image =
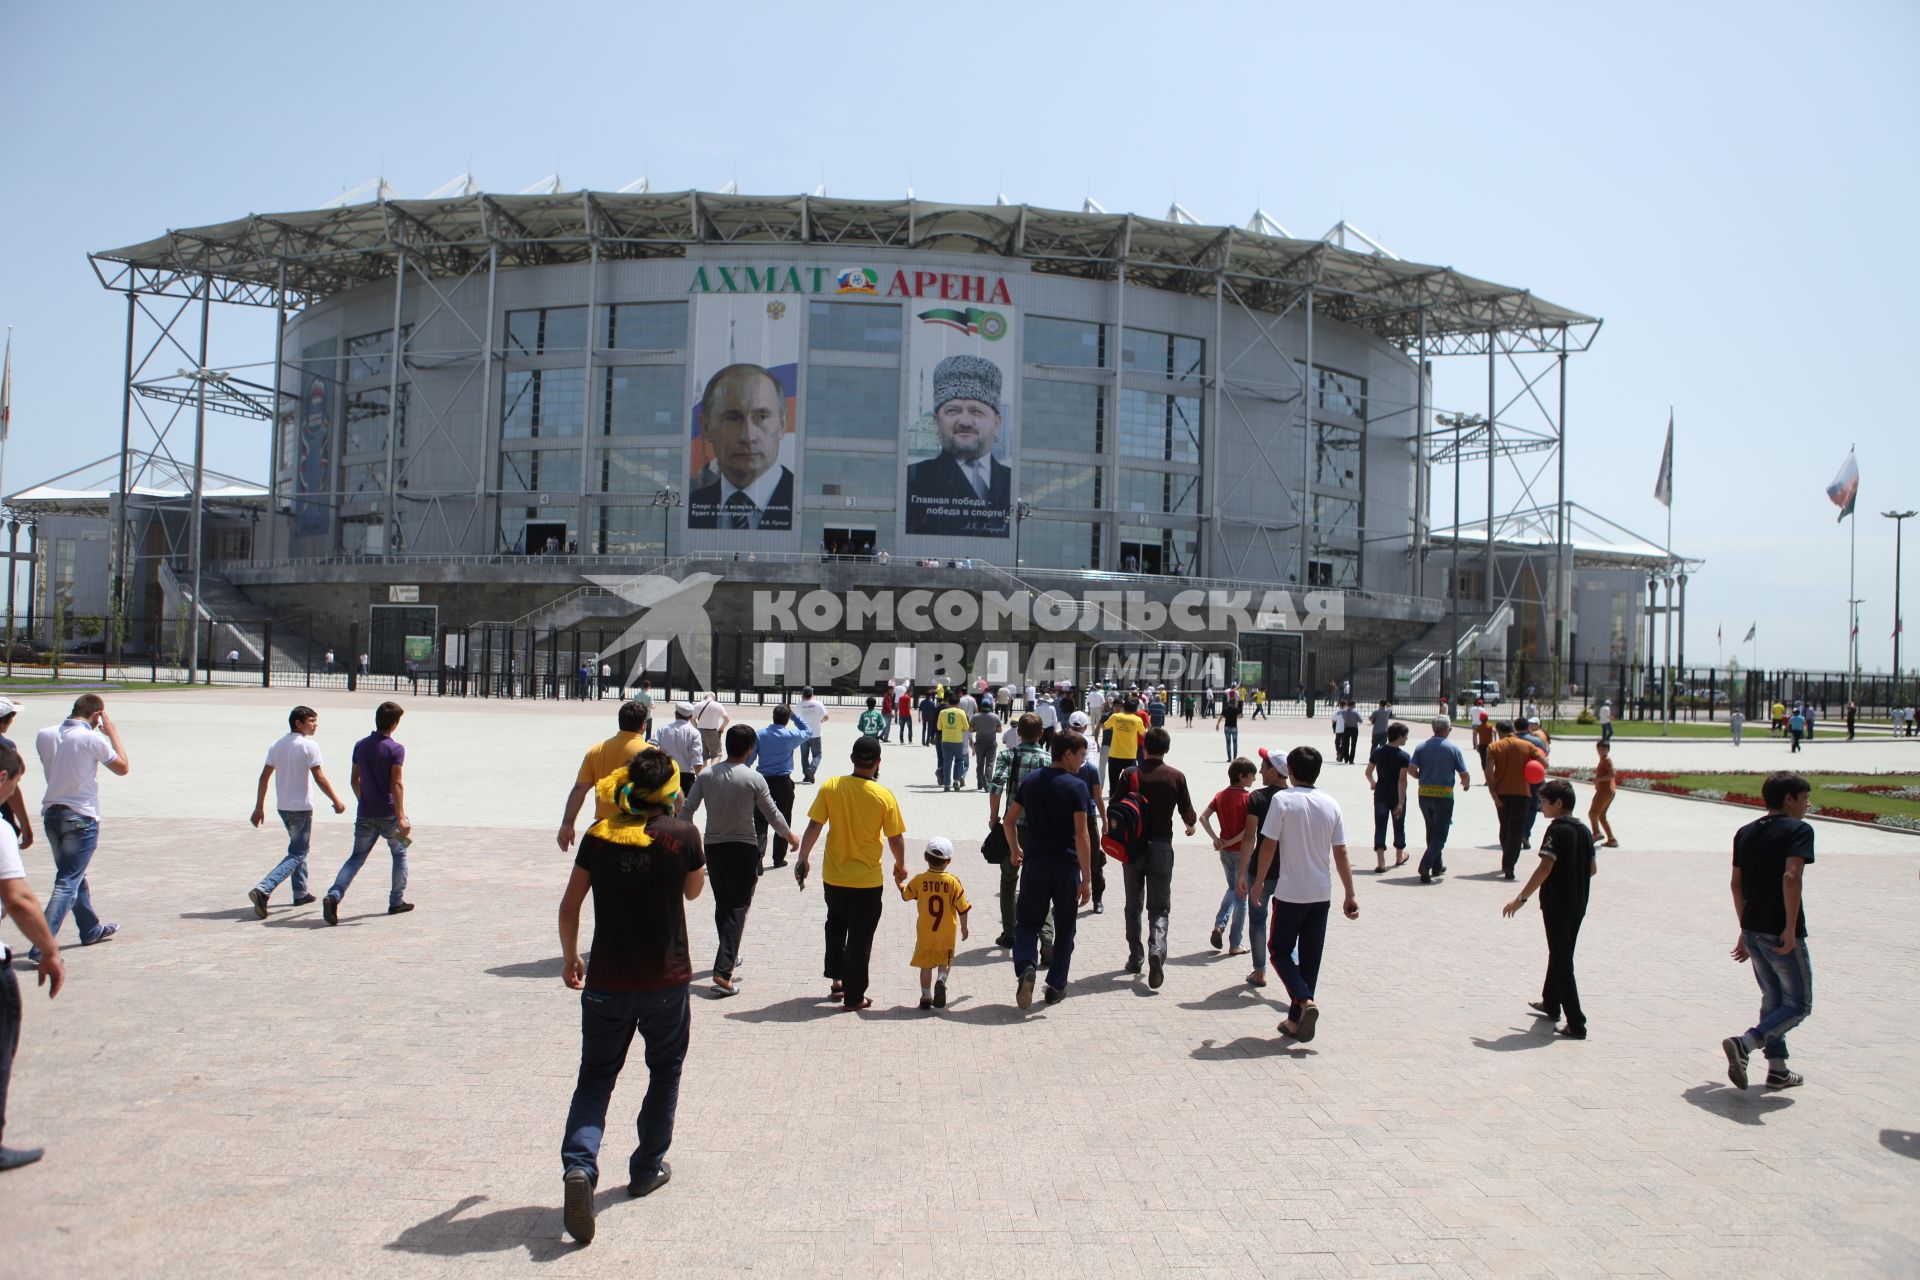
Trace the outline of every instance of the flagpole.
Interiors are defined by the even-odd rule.
[[[1669,438],[1668,500],[1666,504],[1666,583],[1667,599],[1665,613],[1665,660],[1662,680],[1663,692],[1663,718],[1661,731],[1663,736],[1667,735],[1672,718],[1673,646],[1673,607],[1672,506],[1672,481],[1673,469],[1671,457],[1674,441],[1674,411],[1670,404]]]
[[[1849,513],[1850,524],[1849,571],[1849,586],[1848,590],[1849,616],[1848,666],[1846,687],[1848,703],[1853,701],[1855,670],[1857,663],[1857,606],[1854,602],[1855,588],[1855,568],[1857,541],[1857,514]],[[1850,443],[1850,458],[1854,456],[1855,445]]]

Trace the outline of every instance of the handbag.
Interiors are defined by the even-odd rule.
[[[981,853],[987,863],[997,865],[1004,863],[1010,851],[1003,827],[996,825],[991,828],[981,844]]]

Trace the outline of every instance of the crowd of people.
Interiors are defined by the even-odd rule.
[[[693,965],[685,908],[712,884],[716,939],[711,996],[736,997],[741,946],[756,888],[767,870],[789,866],[803,891],[817,861],[824,908],[822,970],[827,1000],[850,1012],[871,1008],[873,944],[889,887],[913,907],[920,1009],[944,1009],[957,947],[971,938],[971,902],[948,832],[926,837],[919,874],[909,870],[902,807],[879,773],[888,746],[915,744],[910,718],[917,715],[943,791],[963,788],[969,766],[989,801],[982,859],[998,868],[999,946],[1009,952],[1017,1007],[1068,999],[1083,907],[1102,915],[1110,862],[1120,863],[1127,972],[1155,990],[1163,985],[1172,931],[1175,830],[1205,833],[1225,881],[1208,940],[1228,957],[1250,953],[1249,987],[1267,987],[1270,967],[1288,996],[1279,1035],[1310,1043],[1324,1014],[1317,994],[1335,900],[1348,921],[1360,916],[1344,811],[1319,784],[1326,759],[1312,746],[1237,753],[1241,690],[1207,691],[1203,700],[1230,748],[1223,786],[1197,808],[1188,775],[1170,762],[1169,690],[986,687],[891,687],[864,700],[845,773],[820,778],[826,706],[811,690],[773,708],[765,726],[742,723],[713,695],[672,705],[673,719],[656,726],[650,689],[618,706],[617,732],[584,753],[555,840],[574,860],[558,913],[564,984],[582,993],[582,1056],[562,1142],[565,1227],[578,1242],[593,1238],[593,1193],[610,1097],[637,1034],[650,1075],[628,1171],[630,1195],[664,1187],[690,1022]],[[1551,743],[1536,717],[1497,721],[1482,712],[1473,727],[1483,781],[1498,810],[1502,873],[1512,881],[1542,816],[1539,859],[1503,914],[1540,897],[1548,960],[1540,999],[1529,1006],[1568,1039],[1588,1035],[1573,959],[1600,847],[1616,847],[1607,811],[1614,791],[1609,742],[1601,742],[1585,824],[1570,781],[1545,775]],[[98,770],[127,774],[128,750],[96,693],[34,741],[45,774],[40,826],[54,855],[55,881],[44,914],[25,882],[21,850],[35,842],[28,807],[18,797],[25,761],[6,735],[18,705],[0,697],[0,908],[28,937],[41,984],[57,995],[65,977],[56,936],[70,913],[85,947],[112,939],[118,928],[95,911],[87,872],[99,839]],[[1746,1088],[1750,1053],[1764,1052],[1772,1089],[1802,1083],[1786,1065],[1785,1036],[1811,1009],[1801,875],[1813,858],[1805,779],[1778,773],[1766,781],[1767,815],[1735,836],[1733,899],[1742,930],[1732,956],[1752,963],[1763,995],[1760,1021],[1722,1044],[1731,1081]],[[1409,753],[1410,728],[1381,703],[1364,772],[1371,800],[1376,875],[1409,861],[1405,805],[1413,792],[1425,823],[1420,883],[1441,879],[1457,793],[1471,789],[1471,773],[1444,715]],[[392,861],[387,913],[405,914],[410,824],[397,703],[384,701],[351,754],[355,809],[352,849],[321,901],[328,925],[376,843],[386,841]],[[297,905],[313,903],[307,879],[315,790],[341,814],[346,804],[325,773],[315,709],[299,705],[265,755],[250,821],[262,826],[269,787],[288,838],[286,852],[246,896],[260,918],[283,882]],[[41,1152],[4,1146],[5,1089],[20,1031],[20,993],[10,964],[0,971],[0,1171],[39,1159]],[[1335,710],[1336,763],[1357,763],[1358,710],[1347,699]],[[580,909],[591,895],[596,915],[592,947],[580,947]],[[796,830],[796,768],[814,793]],[[594,818],[583,834],[576,825],[589,796]]]

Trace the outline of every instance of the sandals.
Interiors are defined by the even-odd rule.
[[[1303,1009],[1299,1022],[1295,1024],[1290,1020],[1281,1022],[1277,1027],[1280,1032],[1302,1043],[1309,1042],[1314,1038],[1319,1011],[1317,1006],[1310,1005]]]
[[[1393,866],[1397,868],[1405,864],[1409,859],[1409,855],[1403,852],[1397,853]]]
[[[845,1011],[862,1011],[871,1007],[873,1001],[869,998],[864,998],[857,1004],[846,1004],[842,1006]]]
[[[1266,976],[1261,972],[1256,971],[1249,974],[1246,980],[1248,985],[1258,988],[1264,987],[1268,985]]]

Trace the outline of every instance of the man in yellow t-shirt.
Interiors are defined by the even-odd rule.
[[[946,704],[936,717],[937,742],[937,780],[944,791],[960,791],[965,783],[968,758],[967,741],[969,718],[964,709],[959,706],[960,692],[956,689],[946,694]]]
[[[619,732],[593,746],[585,755],[576,776],[576,781],[568,796],[556,841],[562,853],[569,851],[575,839],[575,822],[586,797],[594,794],[595,802],[594,821],[609,819],[615,811],[612,805],[598,796],[594,788],[601,778],[626,767],[632,758],[647,745],[642,729],[649,713],[649,707],[636,699],[622,703],[617,718]]]
[[[1103,727],[1111,733],[1111,742],[1106,752],[1109,786],[1109,794],[1118,795],[1120,779],[1127,769],[1135,767],[1138,762],[1140,740],[1147,727],[1145,722],[1137,713],[1137,702],[1131,698],[1122,701],[1120,709],[1107,716]]]
[[[871,1006],[866,997],[873,937],[881,915],[883,878],[881,864],[883,839],[894,855],[893,879],[897,886],[907,880],[903,822],[895,796],[877,781],[882,746],[874,736],[860,736],[851,749],[852,774],[831,778],[820,788],[810,808],[794,871],[803,888],[812,850],[824,829],[827,833],[822,881],[827,910],[824,975],[832,982],[830,998],[841,1000],[845,1009],[858,1010]]]

